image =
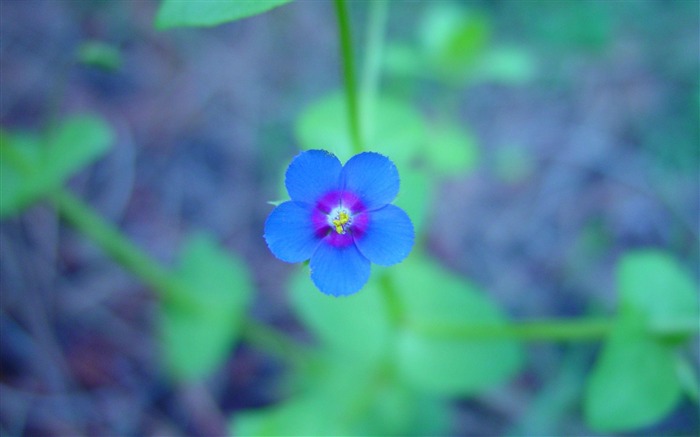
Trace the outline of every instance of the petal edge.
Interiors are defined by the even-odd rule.
[[[375,264],[386,266],[397,264],[407,257],[411,250],[414,242],[414,229],[411,221],[407,214],[400,208],[390,204],[380,209],[369,212],[370,217],[365,233],[360,237],[356,238],[355,243],[362,254]]]
[[[312,221],[312,208],[304,204],[292,201],[287,201],[277,206],[269,215],[264,225],[264,238],[271,252],[280,260],[292,263],[305,261],[311,257],[318,246],[320,239],[316,236]]]
[[[338,297],[356,293],[365,285],[369,278],[371,269],[370,261],[361,254],[354,244],[341,248],[334,247],[328,244],[322,243],[310,259],[311,279],[321,292]]]
[[[340,175],[343,167],[337,157],[331,153],[323,150],[308,150],[297,155],[290,163],[285,174],[285,185],[292,201],[305,202],[314,205],[325,193],[338,189],[340,184]]]
[[[393,162],[387,157],[375,152],[364,152],[351,157],[342,169],[341,176],[343,189],[359,196],[366,208],[370,210],[380,208],[388,204],[398,195],[400,182],[398,171]]]

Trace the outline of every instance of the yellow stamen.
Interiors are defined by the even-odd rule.
[[[346,225],[350,220],[348,213],[344,211],[340,211],[337,218],[331,221],[335,227],[335,229],[338,234],[342,234],[345,233],[344,225]]]

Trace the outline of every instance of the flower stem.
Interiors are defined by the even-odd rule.
[[[347,8],[346,4],[344,0],[335,0],[335,5],[338,23],[341,53],[343,64],[343,72],[350,134],[352,141],[353,148],[355,153],[361,153],[364,149],[362,142],[357,95],[352,45],[352,37]]]
[[[516,339],[526,341],[582,341],[595,340],[603,337],[611,330],[613,323],[613,319],[584,319],[511,322],[499,324],[444,324],[425,324],[417,322],[409,322],[408,326],[416,331],[429,336],[436,336],[460,339]]]
[[[117,229],[105,221],[86,205],[68,191],[59,189],[52,195],[51,200],[62,217],[94,242],[111,257],[129,271],[141,279],[158,293],[165,298],[170,294],[177,294],[178,286],[172,278],[169,272],[122,235]]]
[[[91,240],[117,262],[152,288],[164,301],[189,308],[190,301],[171,272],[127,239],[120,231],[97,215],[91,208],[66,190],[60,189],[51,195],[51,200],[63,218]],[[243,336],[248,342],[273,355],[287,358],[294,364],[301,364],[306,351],[284,333],[248,317],[243,320]]]
[[[307,358],[310,354],[308,348],[295,341],[283,332],[269,325],[260,323],[251,319],[246,319],[243,324],[242,335],[246,341],[257,346],[271,354],[279,358],[287,360],[292,364],[298,367],[302,366],[308,362]]]
[[[540,342],[547,341],[551,342],[596,341],[607,336],[615,324],[615,318],[580,318],[578,319],[556,319],[546,320],[505,322],[501,324],[451,324],[447,323],[439,324],[427,324],[414,321],[407,322],[407,326],[416,331],[429,336],[437,336],[465,340],[502,339],[514,339],[523,341]],[[661,336],[688,335],[697,334],[700,328],[696,323],[679,323],[672,326],[650,327],[649,334]]]

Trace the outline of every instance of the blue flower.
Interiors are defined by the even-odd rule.
[[[286,170],[285,184],[291,200],[280,204],[270,214],[265,224],[265,240],[272,253],[282,261],[293,263],[310,260],[311,277],[316,286],[324,293],[336,296],[348,295],[359,291],[370,278],[370,263],[386,266],[401,262],[410,253],[414,239],[413,225],[404,210],[391,204],[399,190],[399,175],[396,167],[387,157],[371,151],[352,156],[343,167],[334,154],[320,150],[310,150],[297,155]]]

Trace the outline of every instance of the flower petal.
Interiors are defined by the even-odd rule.
[[[314,204],[326,193],[339,188],[340,176],[342,165],[335,155],[323,150],[310,150],[301,153],[294,158],[287,169],[285,177],[285,185],[292,200]]]
[[[363,255],[375,264],[386,266],[398,263],[408,256],[412,248],[414,240],[414,229],[409,217],[402,209],[393,205],[387,205],[380,209],[369,212],[369,221],[364,235],[355,239],[355,244]]]
[[[370,210],[379,208],[391,202],[397,195],[399,191],[399,175],[396,166],[386,157],[380,154],[372,152],[365,152],[354,156],[347,162],[342,170],[341,176],[344,189],[358,196],[362,201],[365,207]]]
[[[264,237],[271,252],[279,259],[291,263],[304,261],[310,258],[319,244],[320,238],[316,236],[312,220],[312,207],[305,204],[292,201],[287,201],[277,206],[271,213],[265,223]]]
[[[370,262],[357,249],[354,244],[341,248],[334,247],[323,242],[310,259],[311,278],[315,284],[323,293],[335,296],[350,295],[360,290],[368,280],[370,275]]]

